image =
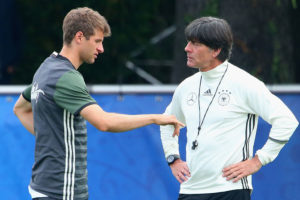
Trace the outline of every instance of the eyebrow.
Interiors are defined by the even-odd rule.
[[[103,42],[104,39],[95,39],[96,42]]]

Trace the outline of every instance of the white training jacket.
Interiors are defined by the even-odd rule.
[[[262,82],[248,73],[226,61],[210,71],[204,72],[199,72],[187,78],[176,88],[171,102],[166,109],[165,114],[171,114],[176,116],[176,118],[186,124],[187,130],[186,159],[187,164],[191,173],[191,177],[185,182],[180,185],[180,194],[196,194],[220,192],[238,189],[252,189],[252,183],[251,176],[245,177],[236,183],[226,180],[222,175],[223,168],[247,159],[251,159],[253,154],[253,147],[257,129],[258,115],[267,122],[272,125],[267,142],[261,149],[256,152],[262,164],[265,165],[275,159],[280,151],[287,142],[298,125],[298,122],[293,114],[282,101],[270,92]],[[160,126],[162,143],[166,157],[172,154],[179,154],[178,137],[171,137],[174,129],[173,126]],[[200,133],[198,137],[198,146],[195,151],[191,149],[192,143],[195,139],[197,134],[199,121],[198,93],[199,89],[200,77],[202,77],[200,96],[201,120],[214,94],[219,82],[228,65],[228,68],[203,122]]]

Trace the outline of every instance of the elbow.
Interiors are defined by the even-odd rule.
[[[283,124],[285,124],[287,129],[289,129],[292,134],[297,128],[299,124],[299,123],[296,118],[295,119],[288,121],[290,122],[286,122]]]
[[[97,125],[96,128],[100,131],[104,132],[108,132],[110,129],[108,124],[106,123],[101,123]]]
[[[16,116],[18,116],[18,111],[19,111],[17,107],[15,106],[14,105],[13,111]]]
[[[299,124],[298,120],[294,117],[292,119],[291,117],[289,123],[285,123],[288,124],[289,124],[289,125],[292,129],[296,130],[296,128],[297,128]]]
[[[104,132],[112,132],[114,133],[119,132],[123,132],[116,128],[116,126],[111,123],[107,122],[102,122],[104,123],[99,124],[96,128],[101,131]]]
[[[296,119],[294,125],[295,129],[298,127],[299,123]]]
[[[102,131],[103,132],[108,132],[109,130],[110,129],[106,126],[101,126],[97,128],[99,129],[98,130]]]
[[[288,118],[287,118],[279,122],[278,121],[278,126],[284,128],[284,129],[288,129],[294,131],[295,131],[299,124],[298,120],[294,117],[290,117]]]
[[[110,132],[113,130],[113,126],[114,126],[112,117],[107,113],[103,111],[101,113],[95,112],[93,112],[93,110],[88,111],[87,109],[88,112],[85,112],[83,115],[84,118],[88,121],[98,130],[104,132]]]

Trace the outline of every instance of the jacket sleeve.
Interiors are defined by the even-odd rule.
[[[247,103],[250,107],[253,112],[258,115],[272,126],[269,133],[269,137],[267,141],[263,147],[256,152],[262,164],[265,165],[271,162],[276,158],[280,151],[289,140],[298,125],[298,121],[288,107],[276,96],[272,94],[262,82],[257,80],[251,86],[247,91]]]
[[[162,143],[166,159],[169,155],[170,155],[174,154],[179,155],[179,151],[178,136],[173,137],[172,135],[174,130],[174,127],[170,125],[166,125],[164,126],[160,126],[161,138]],[[185,124],[185,121],[184,116],[181,109],[180,100],[179,90],[178,87],[175,91],[171,102],[167,107],[164,114],[177,116],[176,117],[177,119]]]

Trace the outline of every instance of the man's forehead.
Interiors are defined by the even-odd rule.
[[[98,38],[102,38],[103,39],[104,38],[104,34],[102,30],[99,29],[95,29],[94,31],[94,35],[93,36]]]

